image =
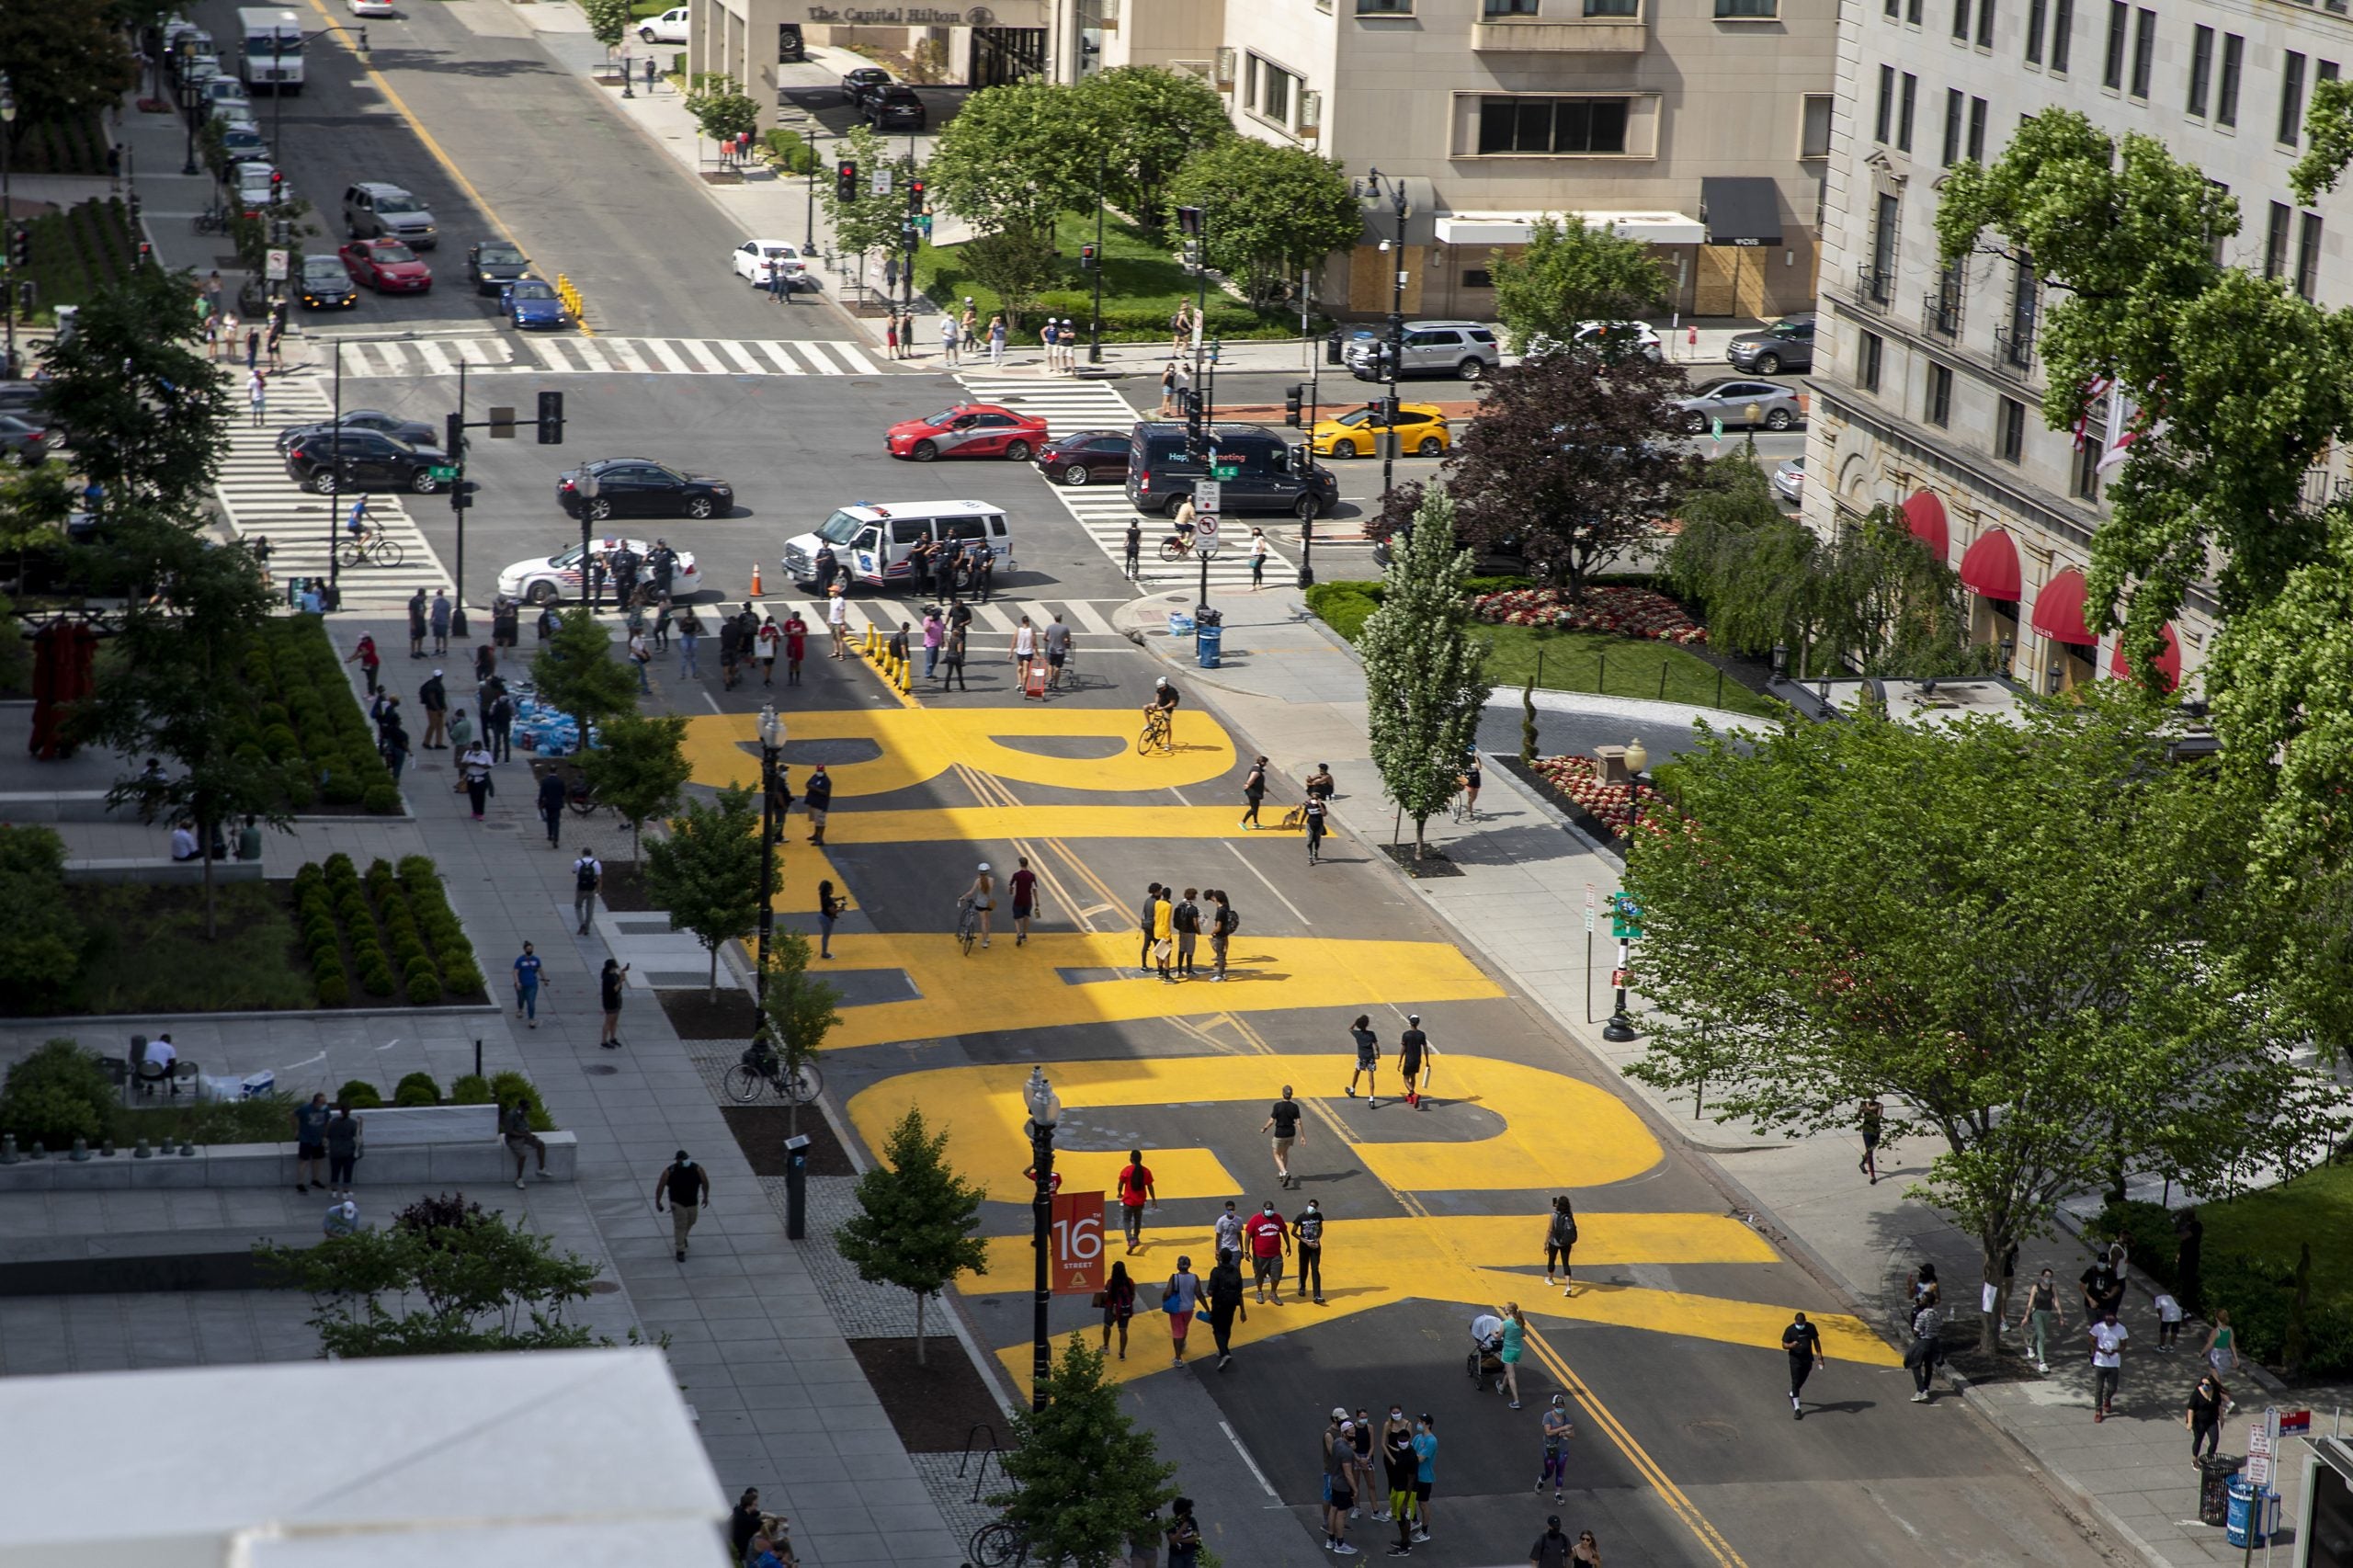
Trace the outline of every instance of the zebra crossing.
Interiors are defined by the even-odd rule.
[[[235,539],[267,538],[268,567],[276,583],[330,575],[335,533],[349,502],[297,488],[274,444],[278,429],[297,423],[327,423],[334,415],[333,403],[313,372],[295,369],[272,380],[268,392],[268,416],[263,427],[237,424],[232,430],[216,483],[216,495]],[[333,572],[345,609],[385,609],[404,606],[415,590],[453,589],[452,578],[396,494],[370,493],[367,517],[402,553],[398,566],[347,565]]]
[[[1125,644],[1128,639],[1114,627],[1107,612],[1128,600],[1025,599],[998,595],[985,602],[963,601],[972,612],[973,635],[997,634],[1010,639],[1021,617],[1029,616],[1034,627],[1043,628],[1059,616],[1070,627],[1080,647]],[[887,634],[904,624],[919,630],[923,606],[936,601],[909,597],[891,600],[852,596],[845,600],[847,619],[852,637],[862,637],[870,625]],[[752,601],[763,616],[772,615],[781,623],[797,612],[816,634],[824,631],[826,603],[803,599],[763,598]],[[731,612],[741,601],[730,599],[710,608]]]
[[[972,375],[957,377],[974,400],[1045,417],[1051,434],[1058,436],[1089,427],[1128,429],[1141,416],[1114,386],[1102,381],[1051,381]],[[1051,487],[1065,510],[1116,565],[1124,566],[1127,528],[1139,516],[1119,483],[1073,487],[1056,484]],[[1165,519],[1145,517],[1142,521],[1142,542],[1137,583],[1146,593],[1200,584],[1200,562],[1190,558],[1172,562],[1159,559],[1160,546],[1175,533]],[[1222,523],[1222,548],[1209,564],[1210,586],[1246,586],[1250,581],[1247,522]],[[1269,551],[1267,572],[1281,582],[1282,557]]]
[[[511,337],[484,334],[391,340],[343,339],[337,348],[346,378],[408,378],[455,375],[462,364],[470,374],[591,375],[632,374],[779,377],[864,375],[882,371],[860,344],[848,341],[729,340],[676,337],[534,335]]]

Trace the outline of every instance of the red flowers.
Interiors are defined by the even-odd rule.
[[[1660,798],[1649,786],[1602,783],[1597,764],[1591,758],[1574,755],[1538,758],[1533,768],[1580,810],[1601,823],[1613,836],[1625,837],[1632,818],[1634,800],[1638,797],[1648,803]]]
[[[1550,588],[1516,589],[1482,596],[1472,601],[1472,612],[1476,619],[1496,623],[1596,631],[1622,637],[1660,641],[1684,646],[1706,642],[1707,632],[1674,599],[1654,590],[1623,586],[1588,586],[1582,603],[1570,603],[1563,590]]]

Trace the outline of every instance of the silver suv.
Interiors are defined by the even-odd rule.
[[[1470,381],[1479,381],[1499,366],[1499,352],[1495,330],[1476,322],[1431,320],[1404,323],[1400,377],[1449,376]],[[1387,334],[1377,329],[1373,336],[1353,340],[1345,354],[1351,371],[1360,380],[1378,381],[1386,379],[1381,354]]]
[[[432,214],[415,197],[399,187],[381,182],[364,182],[349,187],[343,198],[343,218],[348,235],[353,238],[392,237],[419,250],[433,249],[438,244],[438,229]]]

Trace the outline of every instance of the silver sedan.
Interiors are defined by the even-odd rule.
[[[1727,379],[1704,384],[1692,395],[1680,400],[1678,405],[1685,430],[1693,435],[1708,434],[1719,420],[1725,428],[1762,426],[1770,430],[1785,430],[1802,421],[1805,415],[1796,394],[1788,388],[1768,381],[1741,379]]]

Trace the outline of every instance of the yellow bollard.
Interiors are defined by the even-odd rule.
[[[898,689],[902,695],[910,695],[912,690],[912,657],[902,661],[899,676]]]

